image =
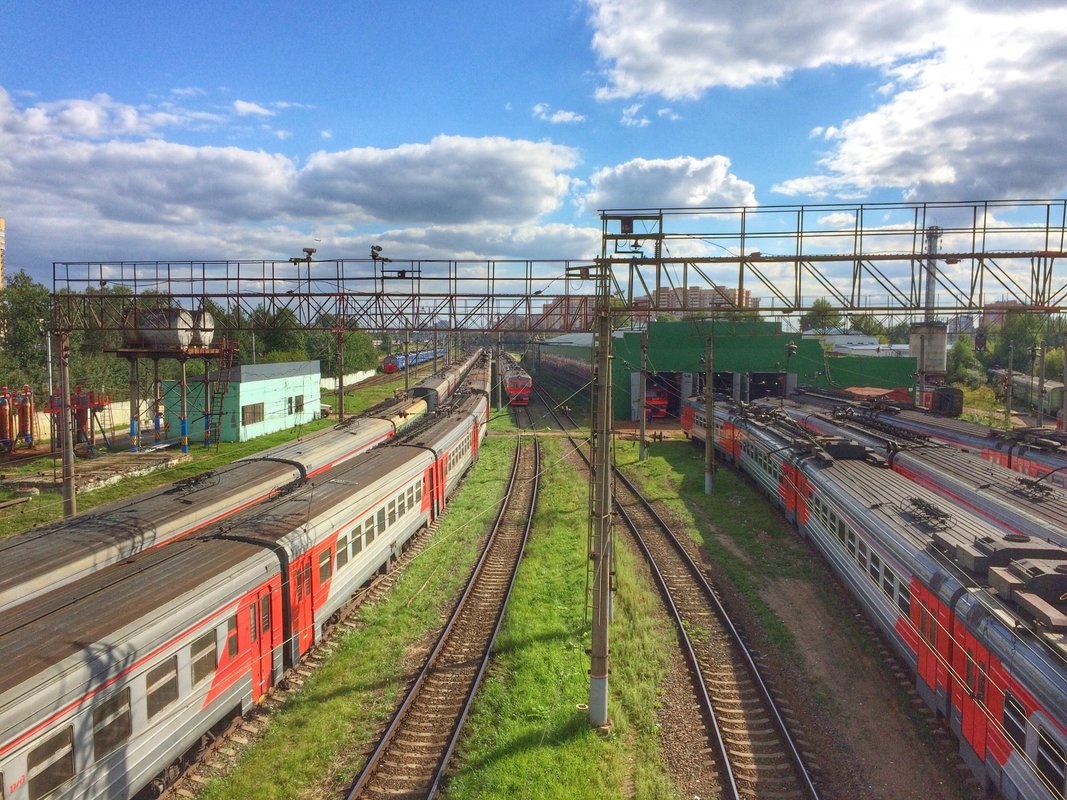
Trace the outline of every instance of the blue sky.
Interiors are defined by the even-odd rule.
[[[598,207],[772,205],[782,203],[1062,197],[1067,184],[1062,134],[1067,117],[1067,11],[1059,3],[903,0],[837,4],[816,0],[711,3],[704,0],[551,0],[529,4],[481,2],[42,3],[8,0],[0,33],[0,215],[7,219],[7,269],[25,268],[44,281],[54,260],[286,258],[314,241],[322,257],[364,257],[373,241],[398,258],[588,258],[599,249]]]

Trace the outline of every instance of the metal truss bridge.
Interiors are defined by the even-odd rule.
[[[53,329],[120,330],[128,308],[176,305],[195,311],[209,301],[229,313],[230,328],[254,328],[262,315],[289,311],[294,324],[307,329],[516,332],[534,334],[594,330],[600,277],[606,277],[613,317],[646,319],[660,312],[700,315],[758,310],[775,316],[802,313],[820,299],[845,312],[903,316],[975,314],[994,304],[1031,312],[1060,313],[1067,307],[1066,267],[1067,199],[972,202],[848,204],[666,209],[614,209],[601,212],[602,243],[600,255],[582,260],[402,260],[373,247],[369,259],[318,259],[309,247],[303,255],[279,260],[60,262],[53,264]]]

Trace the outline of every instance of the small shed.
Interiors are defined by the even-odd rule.
[[[318,361],[306,361],[265,364],[243,365],[231,368],[227,375],[189,376],[187,394],[189,441],[202,442],[205,438],[206,421],[210,416],[211,438],[229,442],[242,441],[309,422],[318,417],[320,408],[320,370]],[[178,381],[163,381],[163,387],[166,425],[169,439],[180,435],[180,387]],[[205,385],[209,401],[205,403]]]

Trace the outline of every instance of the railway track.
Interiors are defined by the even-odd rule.
[[[639,550],[644,554],[676,627],[684,656],[693,680],[695,698],[704,718],[709,741],[709,768],[719,785],[719,796],[738,800],[818,800],[819,796],[799,748],[787,729],[782,712],[760,676],[754,659],[702,572],[673,531],[623,473],[615,469],[615,506]],[[588,459],[577,441],[570,440],[588,467]],[[550,405],[550,410],[563,426],[562,418]]]
[[[430,798],[437,794],[476,690],[489,661],[492,645],[500,625],[529,530],[537,499],[540,452],[537,440],[519,441],[505,498],[484,551],[466,589],[423,668],[348,795],[348,800],[359,798]]]

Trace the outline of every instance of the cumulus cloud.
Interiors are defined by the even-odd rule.
[[[587,211],[609,208],[735,206],[756,204],[754,185],[730,173],[730,160],[724,156],[719,155],[701,159],[688,156],[669,159],[635,159],[616,166],[601,169],[593,174],[588,191],[578,197],[579,207]]]
[[[393,149],[365,148],[313,154],[299,178],[298,191],[318,213],[382,220],[403,220],[414,223],[467,222],[518,222],[532,219],[556,209],[569,190],[569,180],[563,172],[577,165],[577,153],[572,148],[541,142],[491,137],[438,136],[426,144],[406,144]]]
[[[553,124],[560,124],[584,122],[587,118],[583,115],[576,112],[560,109],[552,111],[549,105],[545,103],[538,103],[532,107],[532,114],[535,118],[549,122]]]
[[[697,99],[718,86],[735,89],[785,82],[800,71],[849,66],[874,70],[877,82],[870,91],[870,111],[847,120],[826,120],[811,132],[827,144],[818,173],[780,182],[774,190],[791,195],[858,197],[892,187],[908,198],[1057,195],[1067,186],[1067,162],[1057,157],[1062,120],[1067,118],[1067,95],[1060,89],[1067,62],[1067,8],[1050,0],[1007,4],[976,0],[946,3],[935,0],[879,0],[838,6],[814,0],[770,0],[764,3],[694,3],[687,0],[590,0],[593,46],[602,63],[604,80],[596,93],[600,99],[631,99],[656,95],[669,99]]]
[[[90,108],[109,112],[71,121],[57,112],[82,106],[65,102],[21,107],[0,88],[0,193],[9,227],[8,254],[14,264],[30,266],[43,260],[255,256],[273,256],[305,238],[307,229],[332,228],[345,231],[335,239],[339,248],[391,227],[396,239],[425,256],[474,255],[487,257],[536,253],[539,247],[553,255],[575,243],[585,252],[595,231],[541,223],[540,216],[559,208],[572,188],[567,172],[579,162],[576,150],[548,143],[492,137],[439,136],[427,143],[316,153],[304,163],[285,155],[237,147],[190,146],[164,140],[136,117],[122,125],[115,101],[96,97]],[[145,130],[142,136],[116,135],[115,131]],[[286,131],[271,130],[280,139]]]

